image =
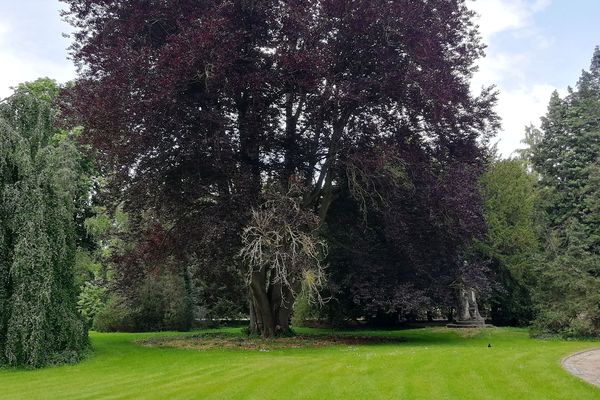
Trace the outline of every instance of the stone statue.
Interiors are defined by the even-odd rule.
[[[484,319],[479,312],[475,290],[461,286],[458,294],[457,317],[454,323],[447,325],[450,327],[477,327],[486,325]]]

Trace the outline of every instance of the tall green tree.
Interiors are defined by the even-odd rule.
[[[533,166],[540,175],[541,207],[544,212],[546,227],[546,259],[540,273],[540,283],[537,293],[539,312],[536,324],[541,330],[571,335],[600,335],[600,249],[598,242],[600,231],[598,208],[600,147],[600,48],[596,47],[590,69],[583,72],[575,88],[562,100],[556,92],[552,95],[547,115],[542,121],[542,139],[533,147],[532,158]]]
[[[0,361],[15,366],[38,367],[49,363],[75,361],[80,357],[87,344],[87,334],[82,320],[76,310],[77,291],[74,284],[73,273],[75,258],[75,221],[79,172],[79,155],[73,141],[53,127],[57,114],[52,104],[60,89],[54,81],[43,79],[34,82],[20,85],[12,96],[0,105]]]
[[[484,239],[477,243],[477,247],[486,259],[490,261],[500,287],[496,288],[491,298],[491,308],[492,318],[495,324],[525,325],[529,323],[533,316],[533,307],[531,299],[531,289],[534,283],[534,266],[539,252],[538,229],[535,209],[537,197],[535,176],[527,172],[525,163],[520,160],[502,160],[491,163],[481,180],[481,189],[484,200],[485,218],[488,229]]]
[[[540,184],[544,191],[544,207],[547,213],[548,223],[551,228],[565,226],[566,221],[573,218],[584,225],[588,225],[585,221],[588,211],[583,200],[591,171],[590,167],[598,161],[600,142],[600,48],[595,49],[590,71],[583,71],[575,90],[570,89],[569,94],[562,100],[557,92],[552,93],[547,114],[542,120],[543,139],[533,147],[532,163],[540,176]]]

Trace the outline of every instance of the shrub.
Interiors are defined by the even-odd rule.
[[[108,299],[108,293],[106,288],[92,282],[86,282],[82,288],[77,303],[78,310],[87,323],[88,328],[92,326],[95,317],[100,311],[106,307],[106,303]]]
[[[110,297],[105,307],[96,313],[93,326],[96,331],[109,332],[115,331],[126,332],[159,331],[170,330],[185,331],[191,329],[192,319],[192,309],[189,295],[184,279],[179,275],[164,273],[157,276],[153,275],[147,275],[138,291],[134,293],[133,299],[127,299],[122,296],[114,294]]]
[[[306,322],[310,319],[314,317],[313,307],[310,302],[308,296],[304,290],[298,295],[298,296],[294,304],[294,307],[292,319],[292,326],[302,327],[303,326],[307,326]]]
[[[165,273],[157,277],[153,276],[148,276],[145,280],[139,291],[138,298],[138,307],[136,315],[136,329],[146,331],[175,330],[184,331],[190,329],[192,321],[192,313],[191,304],[188,291],[184,280],[181,276]]]
[[[134,314],[131,307],[125,298],[119,295],[114,294],[109,297],[105,307],[96,314],[93,323],[93,329],[100,332],[130,332],[135,331]]]

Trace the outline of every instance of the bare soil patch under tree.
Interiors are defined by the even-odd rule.
[[[151,347],[164,347],[203,350],[226,349],[249,350],[267,351],[285,349],[315,348],[337,346],[354,346],[401,343],[407,340],[401,337],[387,337],[352,335],[300,335],[279,337],[267,339],[254,335],[250,336],[225,333],[204,333],[191,336],[165,337],[152,338],[139,341],[140,345]]]

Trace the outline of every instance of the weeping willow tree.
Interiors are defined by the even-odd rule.
[[[87,334],[82,320],[76,310],[76,290],[73,277],[75,250],[75,228],[74,221],[79,173],[78,163],[79,155],[73,142],[54,128],[56,112],[51,103],[59,90],[53,81],[45,79],[19,86],[14,95],[0,103],[0,362],[13,366],[38,367],[53,363],[78,361],[87,344]]]

